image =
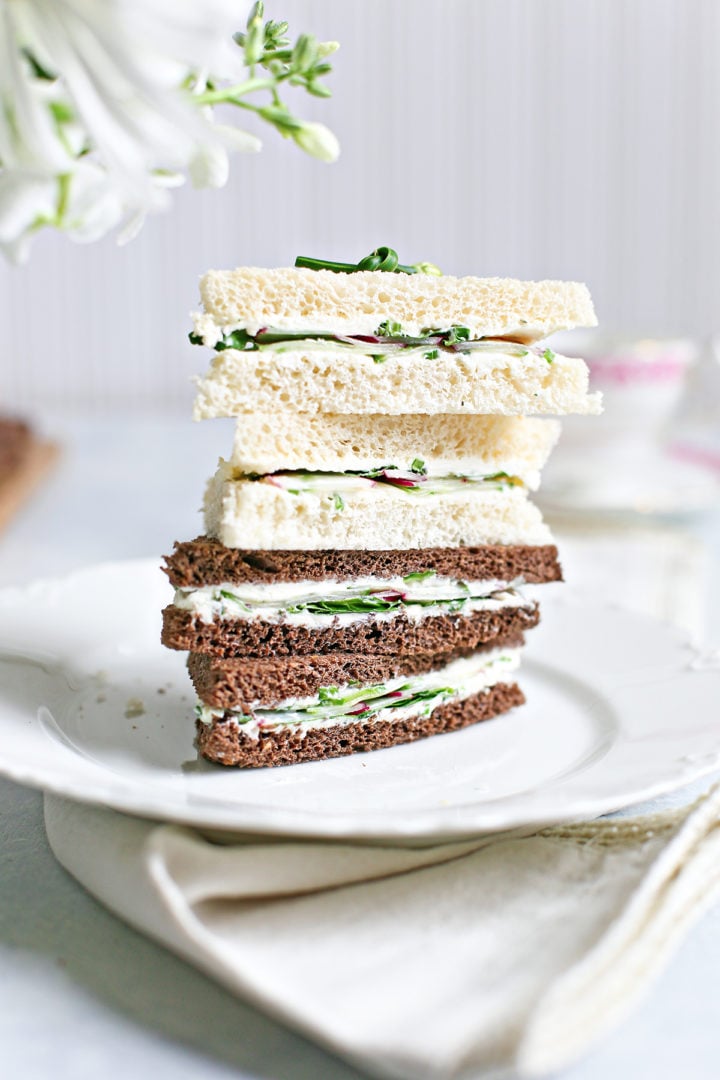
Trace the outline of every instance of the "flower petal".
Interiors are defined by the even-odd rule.
[[[214,124],[213,131],[222,141],[228,150],[240,152],[259,152],[262,148],[262,142],[260,138],[248,132],[230,125],[222,124]]]
[[[212,187],[217,188],[222,187],[226,184],[229,173],[229,163],[227,151],[219,144],[200,146],[189,162],[188,170],[193,187],[198,188]]]
[[[56,180],[26,172],[14,171],[0,174],[0,243],[11,244],[20,238],[40,218],[55,218],[58,190]]]
[[[31,241],[31,234],[25,234],[14,241],[9,243],[0,241],[0,252],[11,262],[17,265],[23,265],[28,261]]]

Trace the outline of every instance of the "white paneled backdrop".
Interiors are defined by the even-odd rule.
[[[608,330],[701,335],[720,329],[720,2],[716,0],[267,0],[267,14],[341,43],[330,102],[296,98],[298,108],[334,127],[344,146],[337,165],[318,164],[268,130],[262,154],[235,158],[230,184],[221,192],[180,191],[171,213],[151,219],[138,240],[121,249],[111,239],[85,248],[51,235],[41,237],[26,269],[0,268],[0,407],[185,405],[191,396],[189,375],[204,363],[204,354],[186,344],[187,314],[196,304],[197,276],[208,267],[291,264],[297,253],[355,259],[386,242],[409,260],[430,259],[450,273],[586,279],[593,291],[601,321]]]

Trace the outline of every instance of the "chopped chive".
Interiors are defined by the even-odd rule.
[[[470,337],[470,333],[469,328],[462,326],[452,326],[446,335],[444,340],[444,344],[451,345],[461,342],[468,341]]]

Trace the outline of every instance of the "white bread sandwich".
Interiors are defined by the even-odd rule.
[[[242,415],[236,422],[232,453],[228,461],[234,475],[261,475],[290,471],[333,473],[372,472],[381,463],[412,473],[413,464],[421,463],[425,475],[444,477],[452,475],[487,476],[503,472],[521,478],[525,487],[533,491],[539,486],[540,473],[560,435],[560,423],[554,420],[518,417],[471,415],[373,415],[295,414],[289,423],[279,423],[277,414],[255,413]]]
[[[238,421],[231,461],[222,461],[207,489],[205,501],[205,532],[228,547],[267,549],[398,549],[493,544],[547,544],[552,538],[537,509],[528,501],[527,490],[539,483],[539,474],[559,433],[556,422],[512,417],[400,417],[299,416],[297,422],[279,432],[274,420],[257,414]]]
[[[550,544],[552,536],[539,511],[529,500],[521,480],[502,471],[488,476],[439,476],[380,467],[365,475],[345,473],[278,472],[254,478],[234,475],[227,462],[222,462],[208,485],[205,498],[205,532],[228,547],[267,549],[398,549],[493,544]]]
[[[232,271],[211,271],[200,281],[204,312],[196,316],[192,341],[218,350],[207,374],[199,379],[194,418],[201,419],[280,409],[289,412],[349,414],[477,414],[552,415],[600,412],[600,395],[588,393],[588,369],[582,360],[558,355],[541,340],[556,331],[597,324],[587,287],[576,282],[539,282],[367,271],[348,273],[294,267],[272,270],[245,267]]]

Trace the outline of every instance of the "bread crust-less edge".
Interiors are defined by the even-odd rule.
[[[369,356],[346,351],[303,352],[301,347],[285,352],[224,350],[214,357],[206,374],[196,379],[197,390],[193,416],[197,420],[219,417],[240,417],[247,413],[282,411],[289,413],[364,415],[442,414],[556,416],[566,414],[596,414],[601,412],[601,394],[588,392],[589,374],[585,361],[556,354],[551,364],[541,356],[512,357],[505,354],[442,354],[433,360],[390,357],[378,364]]]
[[[253,333],[267,326],[296,330],[312,329],[348,334],[373,333],[386,318],[400,322],[405,332],[416,336],[426,327],[468,326],[472,337],[509,336],[531,343],[559,330],[595,326],[597,322],[589,291],[583,283],[555,281],[522,281],[514,279],[393,274],[378,271],[347,274],[302,269],[245,267],[227,271],[210,270],[200,281],[200,291],[205,313],[220,328],[242,327]],[[198,329],[207,332],[199,319]]]

